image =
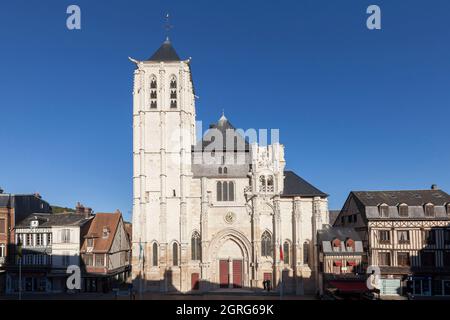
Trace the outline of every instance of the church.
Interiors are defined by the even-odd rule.
[[[168,38],[148,60],[129,59],[136,65],[134,73],[133,100],[133,250],[132,264],[133,286],[142,292],[196,292],[244,290],[260,292],[269,279],[273,289],[293,294],[312,294],[317,293],[319,264],[315,248],[317,233],[329,221],[327,195],[291,171],[286,170],[285,149],[278,141],[263,145],[247,138],[243,130],[235,128],[224,114],[199,137],[197,130],[194,84],[192,79],[190,59],[181,59]]]

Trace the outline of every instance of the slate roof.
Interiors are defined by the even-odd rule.
[[[200,141],[198,141],[196,145],[193,149],[195,151],[202,151],[206,149],[210,144],[214,143],[215,144],[208,149],[212,150],[214,145],[215,151],[249,151],[249,144],[247,140],[242,136],[223,114],[216,124],[211,124],[209,128],[205,133]],[[215,142],[218,138],[222,140],[222,143]],[[215,148],[215,146],[220,146],[224,148]],[[233,143],[230,147],[229,143]]]
[[[395,206],[399,204],[404,203],[410,206],[421,206],[427,203],[431,203],[440,206],[450,202],[450,195],[441,190],[406,190],[404,191],[352,191],[355,197],[365,206],[377,206],[381,204],[386,204],[390,206]]]
[[[176,61],[180,61],[180,58],[173,47],[169,39],[167,38],[161,46],[147,61],[165,62]]]
[[[92,217],[86,218],[85,214],[69,213],[44,214],[43,214],[35,213],[37,214],[32,214],[27,217],[20,222],[16,224],[16,228],[25,228],[30,226],[31,221],[38,219],[39,223],[39,227],[46,228],[44,227],[63,226],[80,226],[82,225],[91,219]]]
[[[120,221],[122,216],[120,212],[113,213],[97,213],[93,219],[85,236],[83,237],[85,238],[82,245],[81,251],[86,252],[87,250],[87,238],[94,238],[94,245],[93,250],[88,252],[99,253],[105,253],[109,251],[111,247]],[[108,229],[109,233],[108,237],[103,238],[103,231],[104,227]]]
[[[322,245],[322,250],[324,254],[331,255],[343,255],[348,254],[352,255],[365,253],[364,251],[361,239],[359,235],[353,228],[343,227],[329,227],[318,231],[318,237],[319,241]],[[355,250],[348,251],[345,245],[345,241],[350,238],[355,242]],[[334,251],[331,242],[335,239],[339,239],[341,242],[341,246],[339,251]]]
[[[0,207],[2,208],[6,208],[4,207],[10,208],[12,205],[12,201],[13,199],[10,194],[0,194]]]
[[[332,225],[333,225],[339,215],[339,214],[341,210],[329,210],[329,224]]]
[[[284,188],[282,196],[308,196],[312,197],[316,196],[323,197],[327,197],[328,195],[318,189],[302,178],[292,171],[284,171]]]

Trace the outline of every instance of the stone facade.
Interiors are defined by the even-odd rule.
[[[316,231],[328,222],[328,207],[326,195],[290,171],[285,171],[284,146],[276,142],[265,146],[247,142],[223,115],[197,142],[195,115],[195,98],[189,60],[180,60],[167,40],[153,57],[145,61],[131,60],[135,63],[133,99],[133,155],[134,159],[133,190],[133,276],[136,286],[143,291],[174,291],[187,292],[193,290],[209,291],[224,287],[262,289],[264,280],[271,280],[274,288],[278,288],[283,273],[283,291],[301,294],[317,292],[317,282]],[[211,135],[225,139],[224,133],[231,135],[233,143],[213,144],[222,139],[211,139]]]

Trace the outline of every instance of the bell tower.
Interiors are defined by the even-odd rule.
[[[191,163],[191,146],[195,144],[195,100],[190,65],[190,59],[181,61],[168,38],[148,60],[140,61],[129,58],[136,66],[134,73],[133,104],[133,279],[144,279],[152,282],[163,278],[169,263],[168,246],[177,243],[180,247],[180,257],[181,267],[187,263],[188,236],[186,231],[187,207],[186,199],[190,191],[190,182],[192,178]],[[161,283],[161,291],[165,291],[167,284]]]

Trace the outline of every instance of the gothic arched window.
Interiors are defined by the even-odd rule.
[[[150,108],[157,108],[157,81],[155,76],[153,75],[150,80]]]
[[[235,185],[233,181],[218,181],[216,187],[217,197],[217,201],[234,201],[235,197]]]
[[[170,80],[170,107],[173,108],[177,108],[177,80],[175,76],[172,76]]]
[[[178,266],[179,262],[178,261],[179,252],[178,254],[179,249],[178,251],[178,245],[175,241],[173,244],[172,252],[173,256],[173,264],[174,266]]]
[[[287,241],[285,241],[283,245],[283,260],[284,264],[290,264],[290,243]]]
[[[309,264],[309,244],[306,240],[303,245],[303,260],[304,264]]]
[[[155,242],[154,241],[152,248],[152,265],[154,266],[158,266],[158,244]]]
[[[261,192],[265,192],[266,190],[265,185],[266,187],[265,176],[261,175],[259,179],[259,191]]]
[[[191,242],[191,259],[194,260],[201,260],[201,238],[199,233],[198,232],[194,232],[192,235]]]
[[[227,167],[224,167],[223,169],[223,173],[226,174],[228,173]]]
[[[218,171],[220,175],[221,173],[222,175],[222,167],[219,167]]]
[[[272,239],[271,234],[267,231],[266,231],[262,234],[261,241],[261,255],[264,256],[272,256],[272,249],[273,251],[272,244]]]
[[[273,192],[274,190],[274,186],[273,175],[272,177],[271,175],[267,177],[267,192]]]

